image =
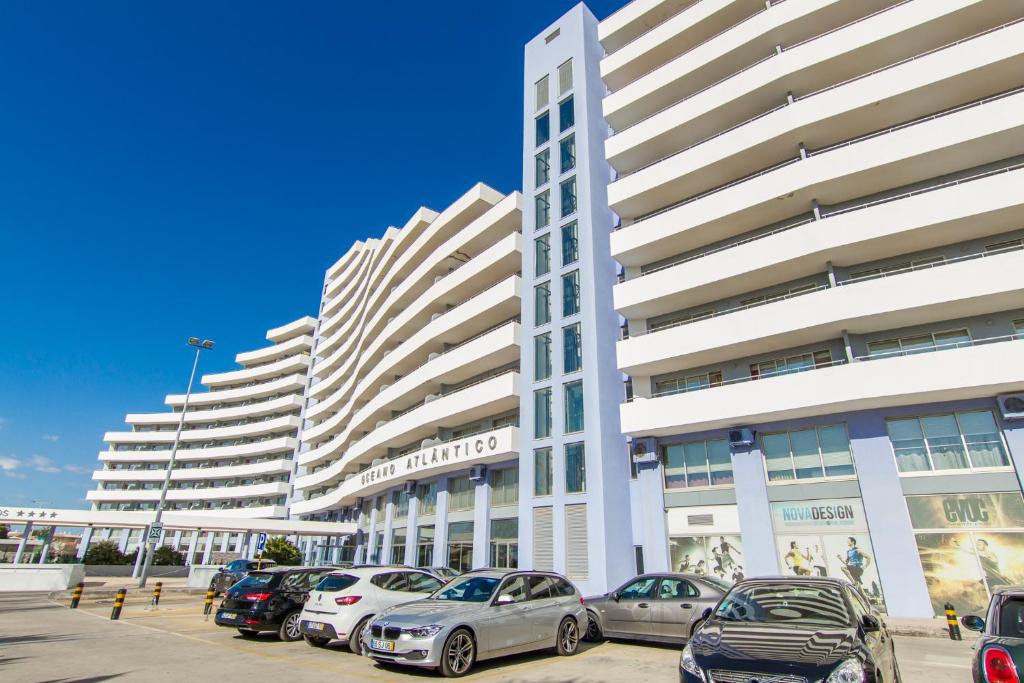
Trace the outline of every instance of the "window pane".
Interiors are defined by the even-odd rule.
[[[547,234],[535,239],[535,275],[539,276],[547,274],[550,270],[550,248],[549,241],[550,237]]]
[[[419,503],[419,514],[434,514],[436,510],[436,500],[437,486],[435,481],[430,483],[417,485],[417,495]]]
[[[552,491],[552,453],[551,448],[534,449],[534,495],[539,496],[544,496],[551,495]]]
[[[563,343],[564,361],[563,370],[566,374],[578,371],[582,368],[581,327],[580,322],[563,329]]]
[[[867,346],[869,356],[873,357],[877,356],[882,357],[898,355],[901,348],[898,340],[881,340],[883,341],[869,342]]]
[[[535,102],[536,106],[534,110],[538,111],[547,106],[549,102],[549,80],[548,76],[543,76],[535,85],[536,91]]]
[[[551,388],[547,388],[535,391],[535,438],[545,438],[550,437],[551,431]]]
[[[957,418],[966,443],[971,462],[974,467],[991,467],[1008,466],[1008,462],[999,433],[992,414],[987,411],[958,413]]]
[[[572,60],[569,60],[559,66],[558,71],[559,95],[564,94],[573,88]]]
[[[794,468],[798,479],[823,477],[816,433],[814,429],[789,432],[790,442],[793,455]]]
[[[795,478],[792,468],[792,463],[789,448],[788,434],[770,434],[763,437],[762,441],[768,476],[769,481],[791,480]]]
[[[472,542],[473,538],[473,522],[467,521],[462,522],[453,522],[449,524],[449,533],[448,538],[449,542]]]
[[[550,221],[550,191],[546,190],[535,197],[535,229],[540,229],[546,227]]]
[[[684,459],[686,470],[688,487],[698,487],[707,486],[710,482],[707,466],[707,458],[706,445],[704,441],[688,443],[684,445]]]
[[[577,261],[579,257],[578,250],[578,225],[576,221],[571,222],[561,227],[562,243],[562,265],[565,266]]]
[[[579,271],[577,270],[562,276],[562,316],[570,316],[580,312],[580,286]]]
[[[731,455],[727,439],[715,439],[707,442],[708,459],[712,485],[730,485],[734,483]]]
[[[564,132],[573,126],[575,121],[574,116],[574,99],[571,95],[559,104],[559,128],[560,132]]]
[[[535,368],[534,379],[537,381],[548,379],[551,375],[552,370],[551,361],[551,344],[550,333],[545,333],[535,337]]]
[[[855,474],[849,442],[844,425],[834,425],[818,428],[818,435],[822,458],[824,465],[825,476],[847,476]]]
[[[576,154],[575,135],[571,134],[559,142],[559,171],[563,174],[575,168],[576,166]]]
[[[684,448],[682,444],[675,444],[662,447],[662,456],[664,467],[665,489],[678,489],[686,487],[686,481],[684,459]]]
[[[584,444],[579,443],[566,445],[565,450],[566,482],[566,493],[581,493],[586,490],[585,481],[585,459]]]
[[[538,146],[550,141],[550,113],[545,113],[538,117],[535,122],[535,145]]]
[[[896,460],[899,472],[929,471],[931,468],[928,459],[920,424],[917,418],[909,419],[887,420],[887,429]]]
[[[548,182],[550,178],[550,149],[546,149],[535,156],[535,187],[538,187]]]
[[[449,479],[448,484],[449,501],[448,510],[471,510],[474,506],[474,489],[473,484],[468,477],[460,477],[458,478]]]
[[[928,449],[930,453],[934,470],[953,469],[964,469],[968,467],[965,450],[960,435],[956,420],[953,415],[925,416],[921,421]]]
[[[565,415],[565,433],[576,433],[584,430],[584,412],[583,389],[582,381],[579,381],[564,385]]]
[[[971,340],[970,335],[966,329],[961,329],[935,333],[934,336],[936,347],[945,348],[953,348],[959,345],[969,344]]]
[[[551,319],[550,294],[550,284],[546,282],[535,286],[535,325],[541,325],[549,323]]]
[[[920,335],[901,339],[901,344],[904,352],[908,354],[924,352],[932,350],[934,346],[932,336],[930,335]]]
[[[576,183],[576,178],[574,177],[560,183],[560,195],[561,217],[566,217],[574,213],[577,208]]]

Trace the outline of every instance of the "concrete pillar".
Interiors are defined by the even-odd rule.
[[[417,562],[417,548],[418,534],[417,523],[419,503],[418,498],[414,495],[410,495],[408,503],[408,508],[406,536],[405,565],[410,566],[416,566]]]
[[[113,534],[113,528],[102,528],[100,534],[100,540],[105,541],[110,540]]]
[[[491,491],[489,481],[486,477],[483,481],[477,482],[474,488],[474,501],[473,554],[472,564],[473,568],[489,566],[489,542],[490,536],[489,519]]]
[[[665,572],[672,571],[668,537],[667,518],[665,510],[663,472],[660,463],[646,463],[638,465],[637,485],[640,493],[640,513],[641,543],[643,548],[644,572]]]
[[[179,529],[174,532],[172,543],[172,549],[176,551],[180,549],[181,540],[183,532]]]
[[[251,532],[247,531],[240,535],[235,548],[235,552],[240,554],[243,558],[244,557],[250,538]]]
[[[140,574],[143,563],[144,553],[145,548],[144,543],[145,538],[148,537],[148,528],[142,530],[142,535],[137,546],[136,558],[134,564],[132,578],[138,578]]]
[[[88,549],[94,529],[91,527],[85,527],[83,530],[77,553],[76,555],[78,560],[84,560],[87,553]]]
[[[214,542],[215,542],[215,535],[212,531],[206,533],[206,541],[205,543],[201,561],[202,565],[209,565],[211,561]]]
[[[762,451],[756,445],[749,450],[737,450],[732,457],[738,513],[740,523],[743,555],[746,560],[745,574],[749,576],[778,575],[780,570],[767,492],[767,479]]]
[[[125,528],[120,530],[121,532],[118,547],[120,552],[127,553],[127,549],[130,539],[131,529]]]
[[[224,532],[222,540],[220,550],[220,552],[225,553],[229,552],[229,545],[232,534],[229,532]]]
[[[190,566],[193,564],[194,556],[197,547],[200,531],[201,530],[192,530],[190,536],[189,543],[185,559],[186,566]]]
[[[391,564],[392,532],[394,510],[394,506],[388,495],[385,504],[385,509],[383,525],[383,539],[380,562],[382,564]]]
[[[381,558],[376,555],[377,550],[376,537],[382,525],[382,520],[379,519],[379,514],[374,500],[374,504],[371,509],[369,525],[367,535],[365,555],[367,564],[381,564]]]
[[[13,563],[18,564],[22,562],[23,556],[33,529],[33,522],[27,522],[24,527],[23,534],[18,546]]]
[[[38,563],[41,564],[45,564],[49,556],[56,527],[51,525],[48,529]]]
[[[449,496],[447,488],[447,476],[438,480],[436,501],[435,524],[434,552],[433,561],[433,566],[446,566],[448,562],[448,553],[447,549],[448,537],[448,518]]]

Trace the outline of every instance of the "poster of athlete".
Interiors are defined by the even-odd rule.
[[[673,571],[716,577],[733,583],[744,578],[744,559],[739,536],[727,534],[705,536],[683,536],[670,538],[670,553]]]

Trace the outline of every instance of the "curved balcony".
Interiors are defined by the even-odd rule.
[[[255,400],[282,393],[302,393],[305,387],[306,381],[305,373],[296,373],[265,382],[255,382],[247,386],[231,389],[225,389],[207,392],[193,393],[188,401],[191,409],[201,406],[215,405],[223,403],[248,401]],[[165,401],[167,405],[176,407],[184,404],[185,394],[172,394],[166,396]]]
[[[238,364],[248,367],[257,364],[264,364],[292,355],[309,352],[313,343],[313,337],[308,335],[300,335],[271,346],[256,350],[237,354],[235,359]]]
[[[201,380],[202,384],[212,388],[270,379],[284,375],[299,372],[304,373],[310,364],[310,355],[302,354],[281,359],[265,365],[228,372],[204,375]]]
[[[226,487],[208,487],[189,489],[169,489],[167,493],[167,502],[218,500],[234,498],[275,497],[291,494],[291,486],[286,482],[275,482],[273,483]],[[140,502],[159,501],[161,491],[158,487],[153,489],[113,490],[92,490],[87,493],[86,499],[95,502]]]
[[[277,437],[251,443],[203,448],[191,448],[179,449],[175,460],[185,462],[250,457],[280,453],[292,454],[298,449],[300,441],[294,437]],[[168,462],[170,457],[170,447],[158,450],[146,450],[142,451],[130,450],[103,451],[99,453],[99,460],[111,462]]]
[[[1004,337],[993,340],[975,340],[974,345],[911,355],[862,360],[798,373],[729,384],[701,390],[649,398],[637,398],[619,407],[623,432],[632,436],[668,436],[721,428],[831,414],[839,412],[922,403],[979,398],[1024,389],[1024,340]]]
[[[171,481],[185,481],[225,479],[273,474],[291,473],[294,466],[289,458],[256,463],[217,467],[193,467],[189,468],[177,467],[172,471]],[[116,470],[106,469],[92,472],[93,481],[126,482],[163,482],[165,475],[165,469],[120,469]]]
[[[510,426],[439,444],[394,459],[359,473],[345,480],[334,490],[321,496],[292,503],[292,514],[309,514],[353,504],[359,498],[365,498],[408,481],[428,479],[475,465],[493,463],[517,457],[519,450],[519,428]]]
[[[190,409],[185,416],[185,425],[224,421],[282,413],[299,411],[303,405],[302,395],[295,394],[264,401],[253,402],[248,404],[209,410],[198,410]],[[180,412],[128,414],[124,422],[134,425],[177,425],[182,417]]]
[[[199,442],[231,439],[256,436],[284,431],[292,431],[298,429],[302,421],[298,416],[286,416],[272,419],[255,421],[240,425],[202,429],[186,429],[181,432],[181,442]],[[104,436],[104,441],[108,443],[126,444],[171,443],[175,440],[176,429],[159,431],[107,432]]]
[[[316,329],[317,319],[309,316],[305,316],[296,320],[279,327],[269,330],[266,335],[266,339],[277,344],[281,344],[299,336],[308,335]]]
[[[325,293],[323,297],[323,308],[320,314],[322,322],[320,330],[321,338],[325,334],[333,330],[333,325],[343,319],[338,316],[338,311],[343,308],[349,308],[353,301],[358,298],[357,293],[361,294],[365,291],[369,270],[369,266],[374,252],[372,245],[377,240],[369,240],[365,243],[358,241],[354,247],[361,250],[360,258],[354,263],[352,276],[342,290],[329,295]]]

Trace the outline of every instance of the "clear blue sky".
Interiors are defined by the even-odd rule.
[[[183,339],[192,334],[216,339],[219,347],[203,359],[205,372],[231,369],[235,353],[265,345],[265,329],[316,311],[324,271],[355,239],[378,235],[390,224],[402,224],[420,204],[442,209],[479,179],[506,193],[520,186],[522,45],[574,4],[568,0],[353,3],[346,0],[290,2],[9,0],[0,8],[0,504],[82,507],[104,431],[122,429],[124,413],[162,410],[165,393],[183,391],[191,358]],[[587,5],[601,19],[625,0],[597,0]]]

